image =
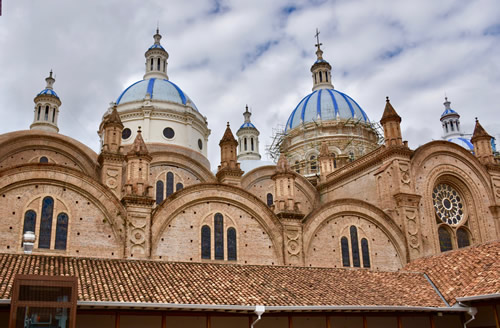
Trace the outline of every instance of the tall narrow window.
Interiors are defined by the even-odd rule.
[[[317,83],[317,74],[314,74],[314,82]]]
[[[39,248],[50,248],[52,224],[54,201],[51,197],[45,197],[42,202],[42,208],[40,225],[39,240]]]
[[[346,267],[350,267],[350,258],[349,253],[348,240],[346,237],[342,237],[341,240],[342,261],[343,266]]]
[[[236,261],[237,259],[237,249],[236,232],[235,228],[232,227],[227,230],[227,240],[228,256],[228,260]]]
[[[214,233],[215,255],[215,259],[218,260],[223,260],[224,258],[224,237],[223,218],[222,214],[218,213],[216,213],[214,219]]]
[[[299,173],[300,175],[300,163],[299,161],[295,161],[295,169],[296,173]]]
[[[352,252],[353,266],[356,267],[360,267],[360,258],[358,240],[357,229],[355,226],[351,226],[350,228],[351,244]]]
[[[158,180],[156,184],[156,204],[160,204],[163,201],[164,197],[164,185],[163,181],[159,180]]]
[[[244,138],[244,150],[247,151],[247,138]]]
[[[154,61],[152,57],[151,59],[150,70],[153,70]]]
[[[325,77],[327,83],[328,81],[328,72],[325,72]]]
[[[322,81],[322,72],[319,72],[319,78],[321,84]]]
[[[45,114],[44,119],[46,121],[48,121],[49,111],[49,106],[46,106],[45,110]]]
[[[40,120],[41,110],[41,105],[40,107],[39,105],[38,110],[37,120]]]
[[[368,242],[366,238],[362,238],[364,239],[361,239],[361,246],[363,263],[363,267],[366,268],[370,268],[370,262],[369,251]]]
[[[273,195],[270,193],[268,193],[267,196],[267,204],[268,206],[272,206],[274,202],[273,201]]]
[[[440,250],[443,252],[447,251],[452,250],[452,245],[451,236],[448,230],[445,228],[441,226],[438,230],[439,241],[440,245]]]
[[[251,150],[254,151],[254,140],[255,139],[251,138]]]
[[[317,169],[316,158],[313,154],[310,158],[310,170],[311,172],[309,173],[315,173]]]
[[[209,226],[205,225],[204,225],[201,230],[201,250],[202,256],[201,254],[202,259],[210,259],[211,255],[211,230]]]
[[[158,58],[157,63],[157,70],[160,71],[161,69],[160,70],[160,65],[161,61],[160,58]]]
[[[177,183],[176,186],[176,191],[179,191],[183,189],[183,184],[181,183]]]
[[[35,233],[36,219],[36,212],[32,210],[27,210],[29,211],[26,211],[24,218],[23,235],[28,231]]]
[[[166,72],[166,59],[163,63],[163,72]]]
[[[55,242],[55,249],[65,250],[67,245],[67,241],[68,219],[68,215],[65,213],[60,213],[57,217],[56,233]]]
[[[470,246],[470,242],[469,233],[463,228],[459,228],[457,231],[456,236],[457,234],[457,240],[458,248],[461,248]]]
[[[168,172],[166,175],[166,197],[169,197],[174,191],[174,176],[172,172]]]
[[[55,119],[56,111],[54,107],[52,114],[53,114],[52,117],[52,122],[55,122]]]

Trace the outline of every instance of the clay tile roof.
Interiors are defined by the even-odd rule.
[[[486,138],[490,139],[492,138],[485,130],[481,125],[476,117],[476,122],[472,138],[471,137],[471,142],[476,142],[474,141],[482,138]]]
[[[496,294],[500,293],[500,242],[495,242],[453,251],[446,252],[441,255],[418,259],[407,265],[404,270],[425,272],[452,306],[456,301],[456,297],[463,297]]]
[[[219,144],[221,144],[225,142],[237,142],[233,135],[228,122],[227,125],[227,127],[223,136]]]
[[[115,124],[120,126],[123,127],[123,125],[119,115],[117,111],[116,106],[114,106],[112,111],[106,119],[104,124],[105,126],[109,124]]]
[[[10,299],[15,274],[62,275],[78,276],[78,301],[105,301],[126,302],[227,305],[306,306],[388,306],[445,307],[445,305],[423,274],[406,272],[379,272],[360,269],[336,269],[278,266],[258,266],[227,264],[168,262],[139,260],[125,260],[15,254],[0,254],[0,299]]]
[[[139,130],[130,150],[129,149],[128,155],[145,156],[149,155],[149,152],[143,138],[142,139],[142,134],[140,130]]]
[[[401,118],[397,113],[391,104],[389,100],[389,97],[387,97],[386,100],[386,104],[383,115],[380,122],[383,124],[386,122],[390,121],[394,121],[401,122]]]

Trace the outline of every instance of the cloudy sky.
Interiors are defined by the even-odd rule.
[[[285,124],[296,104],[311,91],[312,83],[309,69],[315,59],[315,29],[320,28],[325,59],[333,66],[332,76],[335,88],[353,97],[374,121],[380,120],[387,95],[402,118],[403,137],[414,148],[441,135],[440,116],[445,93],[461,116],[462,129],[471,133],[476,116],[491,135],[500,138],[500,0],[443,0],[397,1],[393,0],[305,1],[263,0],[241,1],[176,0],[130,1],[4,0],[0,28],[0,133],[29,128],[33,118],[33,98],[45,85],[45,78],[51,68],[56,74],[55,90],[63,101],[59,121],[60,133],[70,136],[99,151],[97,130],[103,113],[128,85],[143,78],[144,52],[153,42],[152,36],[159,21],[162,44],[170,54],[168,70],[169,78],[186,92],[208,119],[210,130],[209,158],[215,167],[219,161],[219,142],[228,119],[234,129],[241,125],[246,103],[253,110],[252,120],[261,132],[261,145],[270,145],[272,129]]]

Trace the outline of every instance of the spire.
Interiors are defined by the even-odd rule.
[[[107,126],[111,125],[115,125],[120,127],[123,128],[123,125],[119,115],[116,108],[116,105],[114,105],[112,111],[107,117],[104,122],[103,126],[104,128]]]
[[[396,121],[399,123],[401,122],[401,118],[397,113],[393,107],[390,102],[389,97],[386,97],[386,104],[383,115],[380,122],[383,124],[386,122],[391,121]]]
[[[221,161],[216,176],[219,182],[234,185],[241,186],[241,176],[243,175],[243,171],[240,169],[240,165],[237,160],[237,149],[238,143],[235,139],[231,131],[230,126],[228,121],[227,127],[223,136],[219,144],[221,153]]]
[[[59,109],[62,103],[53,88],[55,81],[52,70],[51,70],[48,77],[45,79],[46,83],[45,89],[38,93],[34,100],[35,104],[34,113],[34,120],[29,129],[37,129],[57,133],[59,130],[57,124]]]
[[[160,42],[162,37],[159,31],[159,27],[157,27],[156,32],[153,37],[154,39],[154,44],[147,50],[145,54],[146,60],[146,71],[143,79],[157,78],[162,79],[168,79],[167,70],[168,65],[167,60],[169,56],[167,51],[163,47]]]
[[[476,122],[474,132],[471,141],[474,147],[474,155],[478,158],[481,163],[486,164],[494,164],[495,160],[493,154],[493,150],[491,142],[492,138],[485,130],[481,125],[476,116]]]
[[[227,122],[227,126],[224,134],[219,144],[220,145],[227,142],[236,143],[238,143],[237,142],[232,133],[229,122]]]
[[[45,80],[47,84],[46,87],[46,89],[53,90],[53,85],[55,81],[55,80],[52,76],[53,72],[51,68],[49,75],[50,76],[45,79]]]
[[[248,111],[248,105],[246,105],[246,109],[244,113],[243,112],[244,118],[244,122],[246,123],[250,123],[251,112]]]
[[[473,142],[473,143],[477,140],[482,139],[486,139],[490,140],[492,138],[491,135],[489,135],[481,125],[479,122],[477,116],[475,119],[475,126],[472,138],[471,137],[471,142]]]
[[[142,136],[141,128],[139,127],[138,132],[137,130],[137,135],[132,145],[132,146],[127,155],[129,156],[133,156],[134,155],[140,157],[145,156],[149,156],[149,152]]]
[[[244,118],[244,122],[238,130],[236,134],[238,138],[238,160],[260,160],[261,156],[259,152],[259,138],[260,133],[255,126],[251,123],[251,113],[248,109],[248,105],[245,106],[245,111],[243,114]]]
[[[460,115],[450,107],[451,103],[445,95],[445,102],[442,104],[445,106],[445,110],[441,115],[440,121],[442,122],[443,134],[443,139],[448,140],[452,138],[457,138],[463,136],[460,130],[460,119],[459,121]]]
[[[450,107],[451,103],[448,99],[448,97],[445,97],[445,102],[443,103],[445,107],[446,110],[452,109]]]
[[[332,67],[327,61],[323,59],[323,52],[320,48],[322,44],[319,40],[319,36],[320,32],[317,28],[315,36],[317,42],[315,45],[317,49],[316,51],[317,59],[311,68],[312,75],[313,81],[313,86],[312,90],[314,91],[318,89],[332,89],[334,88],[331,82],[331,71]]]

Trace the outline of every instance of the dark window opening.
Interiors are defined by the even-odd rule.
[[[54,201],[51,197],[45,197],[42,202],[42,209],[40,225],[39,240],[39,248],[46,248],[46,249],[50,248],[52,224]]]
[[[160,67],[161,63],[160,65],[161,61],[160,58],[158,58],[157,63],[157,70],[160,71],[161,70]]]
[[[38,110],[37,120],[40,120],[41,110],[41,105],[40,107],[39,105]]]
[[[254,140],[255,139],[251,138],[251,150],[254,151]]]
[[[343,266],[346,267],[350,267],[350,258],[349,253],[348,240],[346,237],[342,237],[341,240],[342,261]]]
[[[166,175],[166,197],[169,197],[174,191],[174,176],[172,172],[168,172]]]
[[[25,214],[24,219],[23,232],[23,236],[26,232],[30,231],[34,233],[35,233],[36,221],[36,212],[32,210],[28,210]]]
[[[39,162],[42,163],[47,163],[49,162],[47,157],[43,156],[41,158],[40,156]]]
[[[353,266],[356,267],[360,267],[360,258],[358,240],[357,229],[354,225],[350,227],[351,245],[352,250]]]
[[[56,111],[54,107],[53,111],[52,115],[53,113],[52,118],[52,122],[55,122],[55,117]]]
[[[244,150],[247,151],[247,138],[244,138]]]
[[[153,58],[151,58],[150,70],[153,70],[153,67],[154,63]]]
[[[126,139],[130,138],[131,134],[131,129],[127,128],[126,128],[122,130],[122,139],[126,140]]]
[[[176,186],[176,191],[179,191],[183,189],[183,184],[181,183],[177,183]]]
[[[300,165],[299,161],[295,161],[295,169],[296,173],[300,173]]]
[[[159,180],[156,184],[156,204],[160,204],[164,199],[164,185],[163,181]]]
[[[56,230],[55,245],[55,249],[65,250],[67,245],[67,241],[68,219],[68,215],[65,213],[60,213],[57,218]]]
[[[201,254],[202,259],[210,259],[211,257],[211,230],[209,226],[205,225],[204,225],[201,230],[201,248],[202,256]]]
[[[322,72],[319,72],[319,78],[321,84],[322,81]]]
[[[223,260],[224,258],[224,237],[223,218],[222,214],[218,213],[216,213],[214,219],[214,226],[215,258],[217,260]]]
[[[313,154],[310,158],[310,165],[311,173],[312,173],[316,172],[317,168],[316,158]]]
[[[46,121],[48,121],[49,110],[49,106],[46,106],[45,110],[45,114],[44,119]]]
[[[268,206],[272,206],[274,202],[273,201],[273,197],[272,193],[268,193],[267,196],[267,204]]]
[[[201,139],[198,139],[198,146],[201,151],[203,148],[203,143]]]
[[[361,240],[361,244],[363,263],[363,267],[366,268],[370,268],[370,264],[369,249],[368,242],[366,238],[364,238]]]
[[[175,134],[174,130],[172,128],[168,127],[163,130],[163,134],[165,138],[170,139],[174,138]]]
[[[235,228],[232,227],[227,230],[227,234],[228,260],[236,261],[237,259],[237,249],[236,232]]]
[[[325,77],[327,83],[328,81],[328,72],[325,72]]]
[[[440,247],[441,252],[445,252],[451,250],[452,250],[452,242],[450,233],[447,229],[443,227],[439,227],[438,232]]]
[[[470,240],[469,233],[463,228],[459,228],[457,231],[457,240],[458,248],[461,248],[470,246]]]

